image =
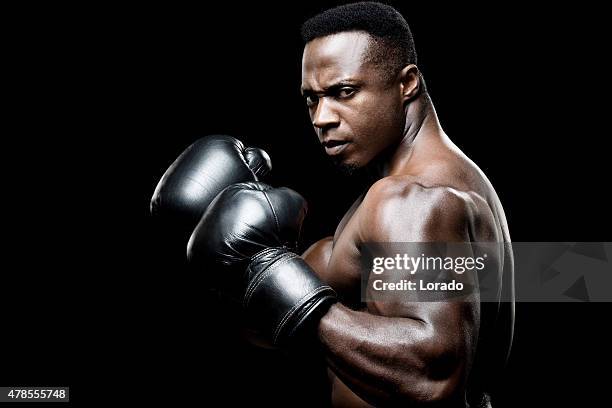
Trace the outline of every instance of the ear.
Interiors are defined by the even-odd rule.
[[[416,65],[410,64],[403,68],[399,75],[400,87],[403,101],[405,102],[409,101],[419,94],[420,88],[420,76],[419,71]]]

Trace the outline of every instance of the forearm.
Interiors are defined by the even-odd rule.
[[[428,323],[418,319],[380,316],[352,310],[340,304],[335,304],[322,319],[319,326],[318,334],[329,365],[339,378],[364,400],[376,405],[446,401],[453,399],[456,389],[456,371],[461,369],[461,365],[452,353],[448,352],[447,344],[443,344]]]

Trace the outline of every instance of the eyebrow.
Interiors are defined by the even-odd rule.
[[[362,82],[354,79],[346,78],[348,79],[342,79],[337,82],[325,87],[323,87],[322,91],[315,91],[309,88],[301,88],[302,95],[325,94],[332,93],[343,87],[348,86],[358,86],[362,85]]]

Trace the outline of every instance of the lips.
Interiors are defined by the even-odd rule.
[[[343,140],[330,140],[332,139],[322,142],[322,144],[325,148],[326,154],[330,155],[331,156],[336,155],[342,152],[350,143],[350,142]]]

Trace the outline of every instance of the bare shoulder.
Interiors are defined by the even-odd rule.
[[[485,199],[473,191],[464,191],[450,186],[440,185],[429,185],[419,178],[407,175],[386,177],[373,184],[366,195],[359,212],[360,226],[360,236],[363,241],[389,242],[394,241],[421,241],[444,240],[449,242],[473,240],[473,235],[484,227],[495,228],[491,210]]]

